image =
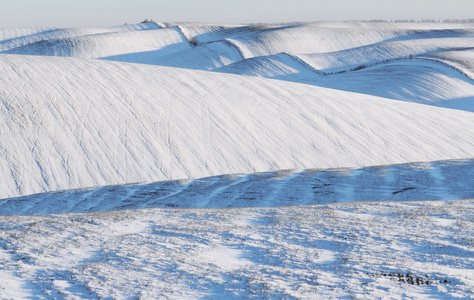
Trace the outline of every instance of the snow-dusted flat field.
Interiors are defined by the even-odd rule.
[[[282,25],[240,25],[177,23],[149,23],[102,28],[24,28],[0,29],[0,251],[0,299],[127,299],[132,298],[163,299],[282,298],[289,299],[366,298],[474,298],[474,24],[347,22]]]
[[[443,298],[471,298],[474,292],[474,221],[474,199],[453,201],[387,202],[355,202],[306,206],[291,206],[276,208],[193,209],[162,208],[116,211],[99,213],[28,216],[0,216],[0,292],[3,297],[36,299],[55,298],[77,298],[92,299],[112,297],[118,299],[142,298],[157,299],[203,298],[208,299],[237,298],[297,298],[304,299],[327,298],[408,298],[412,299]]]

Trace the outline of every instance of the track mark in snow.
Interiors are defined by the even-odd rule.
[[[406,191],[413,190],[416,188],[414,187],[406,187],[408,188],[404,188],[400,190],[399,190],[391,193],[394,195],[399,194],[397,193],[402,193]]]
[[[242,175],[237,179],[232,180],[230,184],[214,189],[208,194],[204,195],[204,197],[202,197],[202,201],[196,204],[196,207],[208,207],[210,203],[214,202],[215,200],[219,201],[219,199],[223,194],[227,192],[231,194],[233,193],[233,187],[236,186],[243,184],[249,180],[249,176],[247,175]],[[228,203],[229,205],[235,201],[230,200]],[[230,198],[224,197],[228,200]],[[217,181],[220,179],[216,179]]]

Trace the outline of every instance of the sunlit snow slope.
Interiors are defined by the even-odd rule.
[[[193,69],[206,70],[300,82],[308,84],[346,90],[400,100],[418,102],[436,106],[472,111],[474,95],[471,52],[474,48],[474,27],[471,23],[457,24],[423,23],[340,22],[328,23],[316,23],[274,26],[270,25],[226,25],[183,23],[150,23],[91,29],[4,29],[0,34],[4,40],[0,42],[0,53],[58,56],[101,59]]]
[[[351,167],[417,161],[468,158],[474,153],[474,145],[470,128],[474,128],[472,113],[449,110],[409,103],[400,103],[370,96],[280,81],[158,67],[62,58],[5,55],[0,57],[2,71],[1,144],[1,167],[4,172],[1,190],[2,198],[53,190],[122,183],[198,177],[232,173],[246,173],[295,168]]]
[[[474,152],[474,94],[471,53],[474,46],[474,26],[470,24],[406,24],[342,22],[270,26],[224,25],[181,23],[151,23],[92,29],[0,29],[0,82],[0,168],[2,172],[0,199],[50,191],[118,184],[192,178],[238,173],[249,173],[293,169],[356,167],[410,162],[473,158]]]
[[[59,29],[55,28],[0,29],[0,299],[95,299],[102,298],[187,299],[210,298],[302,299],[471,298],[474,290],[474,219],[474,24],[337,22],[276,25],[239,25],[176,23],[148,23],[102,28]]]

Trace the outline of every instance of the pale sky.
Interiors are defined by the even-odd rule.
[[[145,19],[152,19],[159,22],[176,22],[181,21],[219,23],[269,23],[309,21],[359,20],[382,19],[386,20],[411,19],[474,19],[474,0],[290,0],[156,0],[43,0],[0,0],[0,27],[18,27],[39,26],[62,27],[91,27],[120,25],[126,23],[138,23]]]

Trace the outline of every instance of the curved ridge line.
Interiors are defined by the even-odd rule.
[[[240,55],[243,59],[244,60],[246,60],[247,59],[244,54],[242,50],[236,43],[229,39],[226,38],[221,41],[225,44],[226,44],[231,47],[235,49]]]
[[[276,56],[281,55],[285,55],[289,57],[307,69],[318,74],[319,75],[328,75],[323,72],[316,69],[301,58],[299,56],[285,52],[281,52],[281,53],[276,54]]]
[[[360,65],[355,67],[348,70],[344,70],[335,72],[331,72],[327,73],[326,72],[322,72],[324,76],[336,75],[337,74],[345,73],[368,69],[379,66],[391,64],[400,61],[420,60],[421,61],[436,63],[452,69],[459,72],[461,75],[465,76],[469,80],[474,82],[474,78],[473,78],[463,71],[455,66],[437,59],[433,58],[424,57],[420,56],[421,57],[415,57],[411,58],[403,57],[395,58],[377,62],[367,65]]]
[[[432,62],[437,63],[455,70],[456,71],[457,71],[467,78],[468,79],[474,82],[474,78],[459,68],[454,65],[447,62],[443,61],[440,59],[425,57],[417,57],[413,59],[415,59],[424,61],[428,61]]]
[[[190,43],[193,41],[193,40],[183,27],[181,25],[177,25],[172,27],[166,27],[169,28],[176,28],[178,32],[184,39]]]

